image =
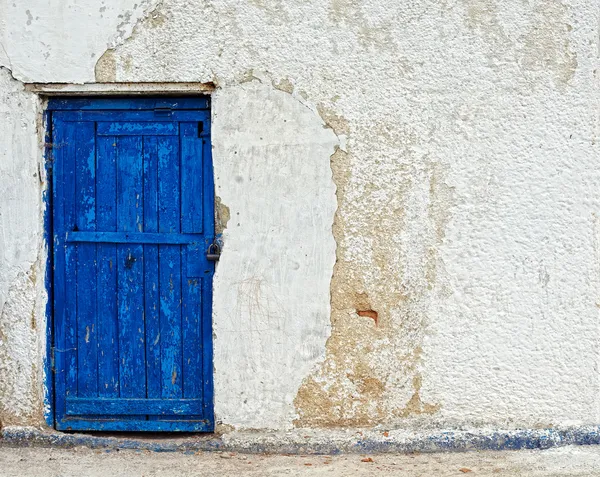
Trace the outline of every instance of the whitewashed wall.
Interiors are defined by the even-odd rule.
[[[0,178],[0,221],[14,213],[23,219],[19,228],[1,226],[0,250],[22,248],[22,253],[0,264],[0,354],[7,369],[17,362],[24,366],[22,385],[0,384],[0,421],[15,423],[40,422],[40,400],[18,397],[39,395],[41,326],[26,328],[27,310],[44,306],[39,274],[31,279],[37,293],[16,293],[14,285],[41,255],[41,184],[30,176],[40,162],[35,125],[37,102],[18,82],[210,82],[215,83],[213,140],[217,194],[231,216],[224,231],[225,252],[215,279],[215,366],[217,418],[224,424],[242,428],[288,428],[292,426],[538,426],[599,423],[598,347],[600,170],[597,137],[600,131],[598,9],[594,0],[569,0],[400,2],[343,0],[293,2],[284,0],[121,2],[0,2],[0,66],[1,107],[0,170],[13,170]],[[21,173],[25,200],[14,204],[6,193]],[[7,344],[6,332],[14,342],[30,343],[18,357]],[[32,235],[22,242],[23,229]]]

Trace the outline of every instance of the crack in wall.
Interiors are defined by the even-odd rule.
[[[3,65],[0,65],[0,68],[5,68],[9,70],[11,75],[13,78],[14,80],[14,76],[12,75],[12,71],[13,67],[12,66],[12,62],[10,56],[7,51],[3,43],[1,42],[0,41],[0,46],[5,56],[8,63],[8,67],[7,68]]]
[[[3,70],[7,72],[11,79],[13,81],[17,83],[22,87],[23,87],[23,83],[14,76],[11,68],[4,66],[0,65],[0,70]]]

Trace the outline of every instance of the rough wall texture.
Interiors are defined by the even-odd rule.
[[[13,79],[8,70],[0,67],[0,274],[0,425],[39,422],[42,416],[42,366],[45,341],[37,339],[41,331],[45,330],[44,310],[46,297],[44,289],[45,252],[42,239],[41,185],[43,181],[36,124],[38,105],[35,96],[23,91],[23,86]]]
[[[214,82],[217,86],[214,140],[218,192],[231,217],[225,230],[225,251],[215,286],[217,412],[222,422],[240,427],[513,425],[526,426],[600,422],[598,343],[600,172],[596,140],[600,130],[597,74],[599,10],[593,0],[529,0],[525,1],[463,0],[392,2],[381,0],[280,1],[170,0],[135,8],[112,0],[105,3],[112,16],[105,23],[92,8],[78,37],[60,22],[50,37],[53,49],[86,53],[46,69],[41,58],[29,58],[6,32],[0,60],[28,81],[107,81]],[[235,166],[248,176],[254,164],[269,164],[255,176],[264,182],[281,167],[289,172],[302,155],[310,156],[321,183],[308,185],[305,174],[288,180],[292,198],[298,197],[303,184],[314,197],[313,202],[284,203],[265,212],[256,230],[263,238],[270,226],[281,226],[275,250],[293,250],[301,243],[292,233],[302,220],[289,227],[287,220],[313,204],[320,214],[311,229],[327,244],[335,237],[337,260],[329,290],[322,282],[334,257],[330,245],[311,255],[319,281],[305,291],[292,273],[268,276],[266,291],[227,290],[259,271],[254,245],[241,243],[251,227],[237,232],[237,214],[254,219],[256,204],[274,205],[275,199],[258,190],[247,203],[240,195],[249,184],[235,182]],[[218,346],[228,331],[241,341],[246,318],[258,319],[252,343],[231,358]],[[332,233],[326,226],[333,188],[323,164],[336,142],[330,132],[322,133],[315,111],[339,138],[340,146],[330,158],[338,205]],[[48,27],[27,24],[26,6],[19,3],[8,30],[43,38]],[[297,307],[305,296],[314,297],[319,313],[307,324]],[[263,124],[273,143],[269,149],[255,137],[262,131],[252,120]],[[115,17],[140,8],[148,16],[136,13],[119,28]],[[252,398],[243,404],[238,377],[251,387]],[[331,337],[322,314],[331,292]],[[307,343],[296,360],[283,351]],[[272,314],[278,300],[288,307],[285,315]],[[258,110],[241,112],[241,106],[254,104],[261,98]],[[295,110],[293,121],[284,128],[280,122]],[[230,154],[245,151],[237,167]],[[250,134],[242,146],[235,130]],[[287,193],[285,184],[277,184],[274,193]],[[286,325],[292,333],[272,331]]]

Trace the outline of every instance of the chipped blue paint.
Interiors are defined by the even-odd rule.
[[[45,131],[44,164],[46,176],[46,181],[42,199],[44,204],[44,246],[47,252],[46,260],[45,281],[45,287],[47,291],[47,301],[45,313],[46,319],[46,352],[43,365],[44,373],[44,419],[49,426],[54,426],[54,385],[52,348],[53,346],[53,301],[52,272],[53,268],[52,237],[52,190],[51,186],[52,182],[52,141],[51,114],[49,110],[45,110],[43,116]]]
[[[109,136],[114,135],[122,136],[127,135],[138,136],[143,135],[154,136],[163,135],[178,136],[178,123],[174,122],[154,121],[150,123],[146,122],[129,121],[107,121],[97,123],[97,135],[105,135]]]
[[[210,101],[208,97],[204,96],[196,97],[174,98],[156,97],[149,97],[130,99],[124,99],[113,97],[99,98],[54,98],[49,101],[48,109],[66,111],[70,110],[85,111],[107,110],[112,111],[126,110],[126,111],[149,110],[159,109],[164,110],[170,109],[179,111],[188,110],[208,110]]]
[[[54,142],[54,163],[52,209],[54,253],[54,297],[55,389],[54,424],[58,430],[211,431],[214,427],[213,397],[211,297],[214,266],[202,251],[214,238],[214,191],[210,150],[208,102],[206,98],[168,99],[135,99],[51,100],[49,104]]]

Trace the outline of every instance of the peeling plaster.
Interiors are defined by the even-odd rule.
[[[117,36],[112,40],[108,49],[99,57],[94,69],[95,78],[96,82],[104,82],[108,83],[116,81],[116,64],[114,56],[114,49],[135,34],[136,30],[142,22],[151,27],[158,27],[164,22],[165,18],[158,10],[163,0],[145,0],[141,3],[149,6],[144,11],[143,16],[139,16],[132,24],[132,18],[133,14],[130,10],[117,17],[122,20],[117,27]],[[126,61],[126,69],[130,69],[130,57]]]
[[[140,19],[152,14],[160,0],[124,0],[117,2],[106,1],[101,4],[92,0],[79,1],[75,3],[58,0],[43,2],[28,0],[24,2],[16,2],[12,0],[0,0],[0,46],[0,66],[7,66],[12,70],[15,77],[24,82],[48,82],[81,83],[94,81],[94,67],[97,61],[108,48],[113,48],[129,37]]]
[[[341,219],[344,211],[341,204],[333,230],[338,244],[338,256],[332,282],[332,335],[326,346],[327,354],[323,365],[304,381],[295,402],[299,418],[295,421],[297,426],[318,427],[347,426],[368,426],[387,423],[413,415],[432,414],[439,409],[440,405],[423,402],[420,395],[422,376],[420,372],[423,338],[427,328],[427,303],[438,277],[437,247],[441,243],[453,203],[452,189],[445,185],[442,165],[430,164],[423,172],[429,179],[429,196],[426,201],[430,223],[426,229],[419,230],[423,255],[415,258],[421,262],[419,269],[411,270],[410,251],[403,249],[395,239],[412,230],[410,205],[415,213],[420,213],[419,195],[425,192],[411,188],[411,177],[400,170],[384,179],[396,182],[400,176],[406,175],[404,183],[398,183],[396,199],[407,204],[408,211],[387,207],[371,218],[371,255],[367,258],[371,274],[358,275],[351,259]],[[339,152],[332,162],[339,192],[343,192],[353,180],[342,171],[347,170],[346,155]],[[377,321],[359,310],[377,310]]]
[[[0,383],[0,426],[14,424],[21,424],[25,422],[36,423],[40,421],[42,402],[41,388],[38,369],[40,362],[31,358],[40,358],[37,347],[38,336],[35,312],[35,274],[31,272],[25,273],[19,271],[16,280],[11,284],[2,307],[2,312],[0,316]]]
[[[116,78],[116,62],[114,56],[114,49],[107,49],[103,54],[98,60],[95,66],[95,78],[97,82],[110,83],[115,82]]]
[[[558,88],[563,89],[569,84],[577,68],[577,55],[572,48],[569,34],[573,28],[569,21],[569,5],[558,0],[540,0],[533,2],[532,7],[522,5],[518,8],[523,14],[524,24],[520,25],[509,34],[505,29],[503,18],[506,14],[506,10],[514,8],[512,4],[504,4],[495,0],[463,0],[466,12],[465,19],[466,24],[481,37],[487,46],[486,51],[491,68],[500,68],[508,62],[515,62],[519,67],[525,81],[532,87],[549,80]]]
[[[222,234],[227,227],[228,223],[231,218],[230,208],[222,202],[220,197],[216,195],[215,200],[215,217],[216,225],[215,229],[217,234]]]

